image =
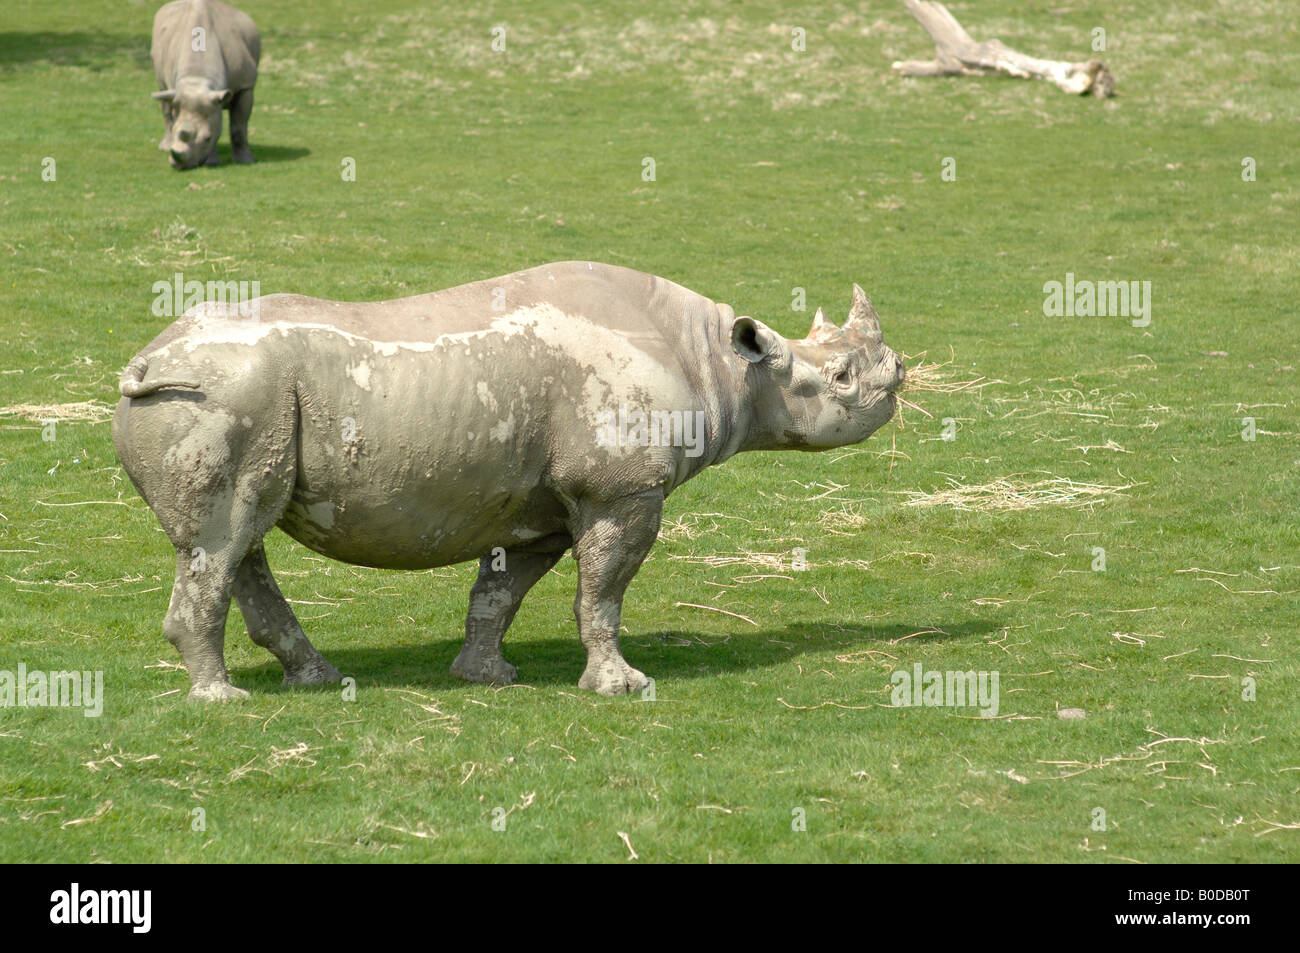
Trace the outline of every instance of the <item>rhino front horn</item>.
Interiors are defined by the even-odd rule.
[[[812,326],[804,341],[813,344],[822,344],[830,340],[841,330],[826,318],[822,309],[818,308],[815,314]]]
[[[853,294],[852,303],[848,319],[844,325],[844,329],[855,328],[863,331],[870,337],[877,341],[883,340],[878,316],[869,298],[860,286],[855,283],[853,287]]]

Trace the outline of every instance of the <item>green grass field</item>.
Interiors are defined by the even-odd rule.
[[[1086,60],[1094,27],[1105,28],[1116,99],[1073,98],[1044,83],[992,78],[899,80],[889,63],[929,55],[930,41],[897,2],[786,4],[486,4],[474,12],[401,0],[243,3],[261,29],[264,55],[250,131],[257,165],[212,168],[175,173],[155,146],[163,131],[147,49],[153,4],[6,0],[0,45],[0,670],[103,670],[103,716],[70,708],[0,707],[0,861],[629,861],[808,861],[1275,862],[1300,860],[1297,609],[1300,578],[1297,326],[1300,117],[1298,4],[951,3],[967,30],[1037,55]],[[170,321],[150,312],[156,280],[225,278],[346,301],[402,297],[571,257],[608,261],[663,275],[801,338],[817,305],[842,321],[854,280],[873,296],[889,344],[966,389],[910,393],[934,418],[911,411],[852,452],[740,455],[669,498],[663,535],[629,591],[623,621],[626,658],[657,680],[655,700],[598,698],[575,688],[584,660],[571,610],[576,568],[568,557],[531,592],[506,641],[522,684],[497,690],[451,677],[475,566],[396,574],[331,563],[274,532],[269,559],[313,643],[357,684],[356,692],[281,689],[279,667],[230,612],[226,660],[252,701],[213,708],[185,703],[186,675],[160,629],[171,586],[172,548],[117,463],[106,420],[122,365]],[[891,671],[999,672],[998,716],[959,707],[891,707]],[[1075,278],[1151,282],[1151,319],[1045,316],[1043,284]],[[793,28],[806,29],[806,52],[791,50]]]

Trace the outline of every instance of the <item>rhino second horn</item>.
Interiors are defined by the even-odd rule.
[[[812,326],[808,334],[804,340],[810,343],[818,344],[827,342],[839,333],[840,329],[826,318],[822,308],[817,308]]]
[[[852,303],[848,319],[844,325],[844,329],[855,328],[863,330],[868,336],[882,341],[882,335],[877,314],[869,298],[860,286],[855,283],[853,287],[853,294]]]

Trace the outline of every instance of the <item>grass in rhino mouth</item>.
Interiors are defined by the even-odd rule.
[[[950,394],[973,389],[977,390],[990,385],[1003,382],[989,380],[983,376],[958,380],[957,370],[953,367],[956,357],[940,362],[929,362],[925,359],[927,351],[915,356],[916,363],[908,366],[904,386],[894,394],[900,405],[898,420],[900,428],[905,426],[902,414],[902,407],[909,407],[929,418],[934,417],[921,406],[903,395],[914,395],[927,392],[932,393]],[[914,360],[909,356],[904,354],[904,361]]]

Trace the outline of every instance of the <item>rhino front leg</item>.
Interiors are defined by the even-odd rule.
[[[253,89],[249,88],[236,95],[229,108],[232,151],[232,158],[237,163],[249,164],[255,161],[248,142],[248,124],[253,104]]]
[[[253,642],[271,652],[284,668],[284,685],[308,685],[336,683],[342,680],[342,674],[323,657],[307,638],[294,614],[278,587],[267,562],[263,545],[259,544],[252,549],[239,566],[234,583],[234,594]]]
[[[508,550],[496,556],[488,555],[481,558],[478,577],[470,593],[464,645],[451,666],[452,673],[468,681],[492,684],[511,684],[518,672],[502,655],[502,640],[525,595],[538,580],[555,565],[563,553],[562,549],[557,552],[536,553]]]
[[[170,151],[172,143],[172,130],[174,114],[171,102],[163,100],[161,104],[165,127],[164,136],[158,146],[159,150],[164,151]]]
[[[575,608],[580,637],[587,654],[587,663],[578,687],[605,695],[615,695],[640,691],[649,681],[644,674],[628,665],[620,652],[619,641],[622,602],[627,587],[657,538],[664,497],[661,487],[607,504],[583,506],[579,515],[580,533],[575,534],[574,554],[579,570],[579,582]]]

